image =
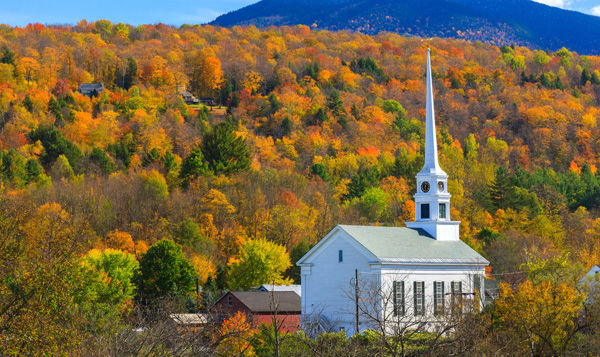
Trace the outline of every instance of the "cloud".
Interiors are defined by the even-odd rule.
[[[596,16],[600,16],[600,6],[596,6],[592,8],[591,7],[590,12],[591,14]]]
[[[570,5],[570,1],[568,0],[533,0],[536,2],[544,4],[550,6],[554,7],[565,8],[569,6]]]

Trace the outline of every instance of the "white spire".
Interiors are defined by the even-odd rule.
[[[431,70],[430,57],[430,51],[428,47],[427,52],[427,81],[426,108],[426,136],[424,166],[420,173],[446,175],[439,165],[437,150],[437,143],[435,123],[435,116]]]
[[[414,196],[415,208],[415,221],[405,223],[408,228],[423,229],[436,240],[453,241],[459,241],[459,222],[450,220],[450,203],[451,195],[448,191],[448,176],[441,168],[438,161],[432,81],[430,58],[430,52],[428,48],[427,53],[427,83],[426,106],[426,128],[425,161],[423,169],[416,176],[417,189]]]

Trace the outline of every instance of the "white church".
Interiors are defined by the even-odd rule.
[[[450,219],[450,194],[447,189],[448,175],[443,171],[438,162],[430,56],[428,49],[427,56],[426,140],[424,168],[416,175],[417,191],[414,196],[415,208],[415,221],[406,223],[406,227],[361,226],[339,225],[332,230],[296,264],[301,267],[301,308],[304,327],[319,325],[322,329],[343,330],[350,335],[371,328],[379,328],[383,323],[388,330],[392,325],[401,328],[422,328],[468,307],[481,307],[485,290],[484,282],[485,268],[489,262],[459,239],[459,222]]]

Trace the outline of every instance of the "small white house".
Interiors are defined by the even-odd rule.
[[[328,326],[335,330],[344,329],[349,335],[366,329],[395,326],[400,329],[422,329],[444,320],[446,316],[474,305],[480,308],[485,291],[484,281],[485,267],[490,263],[459,239],[459,222],[450,220],[450,194],[447,190],[448,175],[440,168],[438,161],[429,49],[427,59],[427,101],[425,161],[423,169],[416,175],[417,191],[414,196],[415,206],[415,221],[406,223],[406,227],[357,226],[339,225],[332,230],[296,264],[301,267],[301,304],[304,326]]]
[[[586,275],[578,282],[578,287],[585,292],[587,296],[586,303],[592,303],[598,299],[600,292],[600,268],[598,265],[594,265]]]

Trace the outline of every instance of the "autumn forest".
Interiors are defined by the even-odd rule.
[[[371,224],[401,226],[414,217],[415,174],[423,167],[426,49],[431,47],[440,164],[448,174],[452,219],[461,221],[461,239],[491,262],[489,280],[500,284],[494,309],[471,317],[469,325],[481,327],[479,344],[470,346],[467,328],[437,347],[486,354],[508,344],[505,354],[559,355],[587,348],[591,354],[599,354],[600,313],[583,316],[579,308],[586,295],[574,286],[600,259],[600,56],[583,56],[564,48],[555,52],[438,38],[424,39],[387,33],[371,36],[349,32],[314,31],[305,26],[274,28],[146,25],[135,27],[103,20],[71,26],[30,25],[22,28],[0,26],[0,344],[7,355],[88,355],[185,354],[166,350],[163,342],[135,350],[128,338],[116,338],[125,325],[135,327],[140,308],[168,303],[170,311],[202,311],[229,289],[245,289],[265,283],[301,283],[295,262],[337,224]],[[263,346],[271,331],[228,336],[222,329],[205,337],[217,355],[272,355]],[[298,341],[287,342],[290,355],[329,355],[331,345],[364,355],[377,355],[368,343],[334,334],[329,340],[310,340],[311,353],[303,352]],[[82,82],[103,84],[103,90],[83,94],[77,91]],[[202,103],[187,105],[181,92],[190,91]],[[199,300],[196,295],[196,279],[203,290]],[[383,347],[380,355],[396,355]]]

